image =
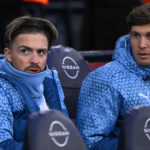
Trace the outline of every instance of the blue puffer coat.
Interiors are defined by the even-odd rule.
[[[130,43],[129,39],[129,35],[127,35],[122,37],[117,41],[115,50],[114,52],[113,61],[99,68],[92,72],[87,76],[83,82],[79,98],[77,117],[77,126],[85,142],[90,150],[117,150],[118,137],[119,133],[120,124],[124,115],[126,110],[133,107],[140,105],[150,105],[150,67],[142,67],[137,64],[134,60],[132,55]]]
[[[36,102],[32,99],[32,97],[26,88],[15,80],[5,72],[2,70],[0,70],[0,149],[9,150],[23,150],[24,144],[24,138],[26,127],[27,119],[29,114],[36,111],[39,111],[40,109]],[[66,107],[63,101],[64,100],[64,96],[57,74],[57,72],[54,68],[53,70],[49,70],[49,72],[46,76],[44,82],[44,95],[46,99],[47,103],[51,109],[55,109],[59,110],[67,115],[68,115],[66,108]]]

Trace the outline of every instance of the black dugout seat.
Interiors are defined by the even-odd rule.
[[[85,77],[90,71],[88,64],[80,53],[74,49],[69,47],[65,47],[61,45],[56,46],[52,47],[48,55],[47,64],[49,68],[53,68],[54,67],[57,69],[59,78],[64,92],[65,97],[65,101],[64,101],[66,105],[71,119],[75,119],[76,117],[76,113],[78,98],[80,89],[82,82]]]
[[[139,107],[133,108],[128,110],[125,115],[124,118],[123,123],[121,127],[119,139],[118,150],[150,150],[150,106],[141,106]]]
[[[49,110],[51,111],[39,112],[35,112],[30,115],[27,123],[27,127],[25,141],[25,150],[87,150],[87,149],[78,131],[73,122],[62,113],[60,111],[54,110]]]

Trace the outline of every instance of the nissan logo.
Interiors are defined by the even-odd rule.
[[[68,56],[67,56],[63,58],[62,65],[62,69],[68,77],[72,79],[76,79],[78,76],[80,68],[74,59]]]
[[[67,128],[59,121],[53,121],[50,125],[48,134],[50,138],[51,138],[54,143],[55,144],[59,147],[63,147],[67,145],[69,139],[70,133],[71,132],[67,131]],[[59,131],[58,129],[59,127]]]
[[[150,118],[148,118],[145,123],[144,128],[144,132],[148,139],[150,140]]]

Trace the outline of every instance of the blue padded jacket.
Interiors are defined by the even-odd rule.
[[[116,44],[113,57],[113,61],[95,70],[88,75],[83,82],[79,98],[77,116],[77,126],[85,142],[90,150],[117,150],[118,137],[119,133],[120,124],[127,109],[140,105],[150,105],[150,67],[144,67],[140,66],[135,62],[131,52],[130,39],[129,35],[126,35],[120,38],[119,38]]]
[[[10,150],[23,150],[24,144],[24,138],[26,127],[27,119],[30,113],[37,111],[40,111],[40,109],[36,102],[35,102],[27,89],[22,85],[15,80],[4,71],[0,69],[0,147],[1,149]],[[58,77],[57,72],[54,68],[48,72],[50,73],[46,75],[44,82],[44,95],[48,104],[51,109],[56,109],[64,113],[68,116],[68,113],[66,107],[64,103],[64,96]]]

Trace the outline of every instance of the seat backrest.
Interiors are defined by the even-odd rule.
[[[30,115],[27,123],[27,127],[25,139],[25,149],[28,150],[87,150],[87,149],[83,141],[79,132],[72,121],[64,115],[64,114],[57,110],[52,110],[48,111],[40,112],[35,112],[31,114]]]
[[[139,106],[141,107],[136,107],[128,110],[125,115],[124,118],[121,128],[120,133],[119,139],[118,150],[149,150],[150,148],[150,106]]]
[[[65,101],[64,101],[68,110],[70,118],[75,119],[76,117],[76,113],[78,98],[80,89],[82,82],[85,77],[90,71],[88,64],[80,53],[74,49],[69,47],[66,47],[60,45],[52,47],[48,55],[47,64],[49,68],[53,68],[54,67],[57,69],[59,78],[64,92],[65,97]]]

